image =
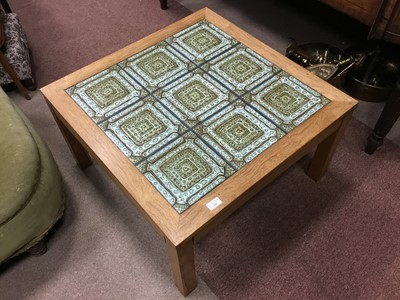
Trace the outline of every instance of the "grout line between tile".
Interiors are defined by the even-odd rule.
[[[198,67],[200,67],[205,64],[208,63],[229,51],[234,48],[238,46],[240,43],[238,42],[221,52],[207,60],[201,63],[198,63],[190,59],[186,54],[182,52],[172,44],[166,41],[167,44],[176,51],[187,59],[192,63]]]
[[[282,72],[284,71],[281,69],[277,71],[278,72],[273,73],[265,79],[263,80],[248,91],[247,91],[242,95],[240,96],[243,96],[249,93],[257,88],[263,84],[270,80],[274,77],[278,75]]]
[[[162,149],[168,146],[172,143],[176,141],[176,140],[180,138],[185,134],[189,132],[189,130],[188,129],[185,133],[174,138],[169,141],[161,147],[155,150],[148,155],[143,158],[137,162],[136,163],[132,163],[137,167],[140,164],[144,162],[150,157],[154,155]]]
[[[288,131],[282,127],[270,118],[257,108],[243,98],[243,96],[247,95],[248,94],[253,90],[270,80],[282,72],[282,70],[279,70],[279,71],[270,76],[266,79],[262,81],[262,82],[258,84],[249,91],[245,91],[247,92],[242,95],[238,98],[248,105],[262,116],[281,130],[286,134],[290,132]]]
[[[188,129],[193,133],[211,150],[224,161],[236,172],[238,171],[238,168],[236,167],[229,161],[224,157],[213,147],[205,140],[203,139],[201,135],[194,131],[193,128]]]
[[[290,132],[286,130],[274,121],[271,119],[261,111],[250,103],[245,100],[246,99],[240,98],[240,100],[241,100],[262,116],[274,125],[281,130],[286,134]]]

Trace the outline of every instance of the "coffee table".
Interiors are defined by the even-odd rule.
[[[318,181],[325,172],[357,102],[345,94],[289,60],[217,14],[205,8],[155,33],[46,86],[41,90],[79,166],[86,169],[95,158],[165,241],[175,283],[183,295],[189,294],[197,285],[193,249],[193,243],[239,208],[280,174],[316,147],[307,175]]]

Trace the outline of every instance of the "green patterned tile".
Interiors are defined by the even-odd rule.
[[[100,127],[127,157],[134,163],[138,162],[167,144],[167,143],[181,135],[187,128],[161,105],[149,96],[120,112],[99,125]]]
[[[327,98],[321,95],[285,72],[282,72],[261,85],[244,97],[246,101],[259,110],[275,123],[288,132],[306,120],[330,102]]]
[[[151,91],[153,91],[176,79],[196,66],[175,50],[165,42],[160,43],[134,55],[124,61],[118,64],[137,81],[146,88]]]
[[[238,43],[237,41],[214,25],[205,20],[191,26],[166,40],[176,49],[182,53],[192,61],[198,64],[200,64],[207,60],[209,60]]]
[[[220,81],[237,94],[241,95],[250,90],[255,86],[270,77],[275,73],[279,71],[279,69],[271,63],[250,49],[242,45],[238,45],[238,46],[217,57],[210,62],[202,66],[208,73]]]
[[[195,128],[195,132],[199,134],[208,144],[214,148],[238,169],[248,163],[285,135],[285,133],[268,120],[242,101],[237,101]]]
[[[129,76],[116,65],[105,70],[65,90],[79,106],[97,123],[102,121],[109,116],[113,114],[115,110],[121,109],[137,101],[141,97],[143,97],[148,93]]]
[[[142,163],[138,165],[138,168],[154,186],[177,211],[180,214],[234,173],[234,170],[192,133],[188,133],[165,147]]]
[[[195,125],[224,107],[237,98],[234,94],[229,91],[224,87],[201,70],[196,70],[196,72],[192,72],[166,86],[155,93],[155,96],[160,99],[160,101],[173,111],[180,119],[190,126],[194,126]]]

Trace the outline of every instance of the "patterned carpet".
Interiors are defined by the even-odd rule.
[[[93,62],[142,38],[188,15],[190,11],[173,1],[169,4],[171,9],[164,11],[160,9],[158,0],[138,1],[120,0],[116,1],[94,0],[77,1],[61,0],[56,1],[48,0],[33,1],[11,0],[10,5],[13,11],[17,12],[28,37],[34,61],[34,67],[39,87],[43,86]]]
[[[400,174],[400,148],[387,141],[384,147],[371,156],[363,152],[364,144],[371,129],[354,119],[350,123],[326,176],[317,184],[304,175],[309,157],[304,158],[256,196],[251,202],[233,215],[199,243],[195,251],[199,275],[220,299],[400,299],[398,285],[400,278],[400,187],[398,179]]]
[[[213,293],[220,299],[399,299],[400,265],[400,184],[400,148],[388,141],[371,157],[362,151],[370,129],[354,118],[350,123],[326,176],[316,184],[303,173],[310,157],[305,157],[195,246],[196,264],[200,280],[198,288],[187,299],[215,299]],[[49,253],[39,258],[23,257],[0,269],[0,293],[2,299],[176,299],[182,298],[173,285],[162,243],[138,211],[126,199],[98,166],[94,166],[83,172],[72,164],[73,159],[40,95],[36,94],[32,101],[16,100],[48,143],[62,172],[67,196],[67,207],[63,221],[49,238]],[[36,76],[40,86],[59,78],[158,29],[188,14],[188,10],[170,0],[170,9],[165,12],[158,9],[159,1],[141,0],[96,1],[10,0],[10,5],[19,14],[30,41],[35,61]]]

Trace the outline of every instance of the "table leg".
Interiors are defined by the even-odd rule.
[[[181,293],[186,296],[197,287],[197,281],[194,262],[194,255],[193,242],[194,241],[190,240],[178,246],[176,246],[166,239],[167,249],[171,266],[171,268],[175,284]]]
[[[307,175],[315,181],[319,181],[325,174],[332,158],[339,143],[343,135],[348,122],[351,118],[351,113],[344,116],[338,129],[329,136],[318,145],[313,158],[307,171]]]
[[[92,165],[92,161],[90,156],[88,153],[81,144],[70,131],[63,123],[58,117],[51,106],[49,105],[50,110],[57,124],[67,143],[78,165],[81,169],[84,169]]]
[[[372,134],[369,136],[367,144],[364,151],[368,154],[373,154],[377,148],[383,144],[384,139],[400,116],[400,86],[399,88],[394,89],[386,103],[384,108],[376,124]]]
[[[165,10],[169,7],[167,5],[167,0],[160,0],[161,9]]]

